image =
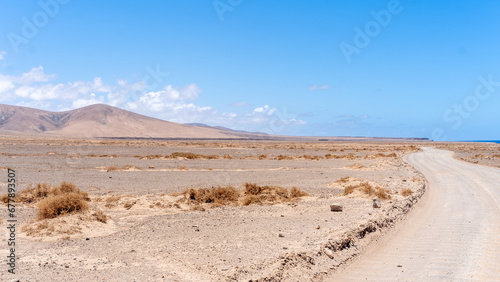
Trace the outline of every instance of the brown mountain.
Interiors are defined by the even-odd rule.
[[[0,104],[0,134],[33,135],[94,138],[99,137],[129,137],[152,138],[242,138],[241,134],[228,130],[180,124],[149,117],[107,105],[98,104],[63,112],[51,112],[30,108]]]

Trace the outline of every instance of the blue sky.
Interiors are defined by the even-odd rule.
[[[13,1],[0,0],[0,103],[33,107],[57,111],[72,109],[95,103],[104,103],[159,118],[182,123],[197,122],[282,135],[424,137],[440,140],[500,139],[500,35],[500,1],[281,1],[239,0],[193,1],[83,1],[68,0]]]

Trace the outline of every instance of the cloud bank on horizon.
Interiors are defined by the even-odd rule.
[[[0,74],[0,103],[5,103],[53,111],[65,111],[96,104],[106,104],[153,117],[179,123],[204,123],[242,129],[251,131],[257,129],[268,134],[279,134],[278,130],[268,125],[276,122],[290,126],[306,124],[306,121],[281,115],[276,119],[277,108],[266,105],[252,108],[244,101],[236,102],[231,106],[250,108],[242,115],[231,112],[220,112],[209,106],[201,106],[195,103],[202,93],[202,89],[197,85],[192,83],[179,87],[171,85],[165,85],[160,91],[147,91],[147,80],[131,82],[121,79],[117,80],[115,84],[104,84],[101,77],[96,77],[91,81],[76,81],[61,83],[53,83],[58,75],[45,73],[42,66],[37,66],[19,76]],[[0,55],[2,59],[7,52],[3,51]]]

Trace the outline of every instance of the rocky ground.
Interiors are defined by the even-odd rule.
[[[62,181],[71,182],[90,195],[90,211],[37,221],[35,204],[19,204],[16,211],[19,222],[16,235],[17,275],[10,275],[4,263],[0,269],[1,280],[17,278],[23,281],[62,281],[71,278],[80,280],[129,281],[139,280],[154,281],[163,279],[171,281],[202,280],[321,280],[323,276],[347,261],[382,230],[400,219],[425,191],[425,184],[418,172],[403,161],[402,157],[418,150],[416,145],[387,143],[277,142],[143,141],[76,140],[9,138],[0,139],[2,169],[4,173],[1,189],[6,192],[7,167],[15,169],[19,191],[40,183],[59,185]],[[310,195],[293,200],[271,203],[246,205],[240,200],[228,205],[192,204],[182,192],[190,188],[209,188],[213,186],[232,186],[243,194],[245,183],[279,186],[289,190],[294,186]],[[4,235],[0,255],[8,256],[7,229],[8,210],[4,206],[0,210]],[[381,200],[381,209],[373,208],[373,197],[381,191],[390,197]],[[343,212],[330,212],[332,203],[343,205]],[[95,213],[100,211],[107,216],[106,222],[97,221]],[[343,195],[350,185],[353,192]],[[372,189],[362,188],[366,181]]]

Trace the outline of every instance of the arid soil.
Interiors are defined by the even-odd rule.
[[[455,158],[475,164],[479,164],[483,165],[496,167],[500,167],[500,144],[494,143],[485,143],[475,142],[473,143],[437,143],[435,147],[440,149],[449,150],[455,152]]]
[[[421,174],[403,160],[403,156],[420,150],[413,143],[372,143],[297,142],[169,141],[137,141],[17,138],[0,138],[2,179],[2,195],[7,191],[7,168],[15,169],[17,186],[20,192],[41,183],[56,187],[64,181],[74,184],[89,195],[89,210],[47,219],[37,219],[36,203],[18,203],[16,213],[18,223],[16,239],[16,275],[9,274],[5,263],[0,268],[0,279],[17,279],[24,281],[65,281],[72,278],[81,281],[142,281],[273,280],[321,280],[330,272],[349,260],[382,231],[401,219],[426,190]],[[244,201],[246,183],[283,188],[290,192],[293,186],[309,195],[295,198],[272,199],[266,202],[249,204]],[[183,190],[230,186],[237,190],[241,197],[227,204],[197,203]],[[0,257],[9,255],[7,226],[8,212],[3,205],[0,211],[2,222],[0,227],[4,235],[0,243]],[[343,205],[343,212],[331,212],[329,206],[334,203]],[[374,208],[372,199],[380,195],[382,208]],[[103,220],[96,214],[101,212],[107,217]]]

